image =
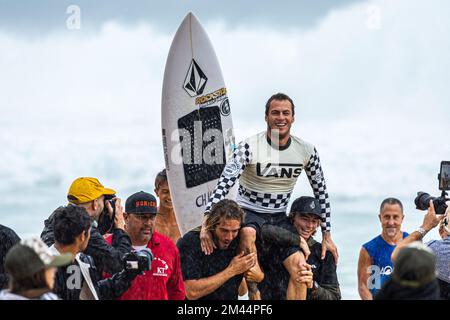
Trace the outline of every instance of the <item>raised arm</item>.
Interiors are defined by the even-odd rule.
[[[252,155],[251,152],[250,147],[246,142],[241,142],[234,151],[232,159],[225,166],[217,184],[210,198],[205,210],[205,215],[203,218],[200,235],[202,251],[208,255],[212,253],[215,247],[215,246],[210,233],[206,228],[206,224],[207,216],[213,205],[224,199],[227,194],[237,181],[244,170],[246,165],[250,163]]]
[[[325,259],[326,250],[329,250],[333,255],[337,265],[339,257],[338,251],[336,246],[331,238],[331,213],[329,197],[326,186],[325,180],[321,166],[319,155],[315,147],[314,150],[305,169],[309,181],[315,196],[319,201],[321,207],[322,219],[321,225],[322,233],[322,249],[321,260]]]
[[[422,241],[424,235],[434,228],[439,225],[440,221],[444,219],[446,215],[436,215],[434,207],[432,200],[431,199],[427,214],[424,217],[423,222],[419,230],[412,232],[409,236],[405,238],[397,244],[391,256],[391,259],[394,263],[400,250],[409,244],[416,241]]]
[[[306,173],[316,199],[318,199],[321,207],[322,219],[321,226],[322,232],[331,231],[331,214],[330,203],[325,181],[323,173],[321,166],[319,155],[316,149],[314,147],[314,151],[310,158],[305,170]]]
[[[229,191],[234,185],[244,170],[246,165],[251,162],[251,154],[250,147],[246,142],[241,142],[234,151],[232,159],[226,164],[221,175],[217,184],[210,198],[205,210],[205,215],[210,211],[212,206],[225,198]]]

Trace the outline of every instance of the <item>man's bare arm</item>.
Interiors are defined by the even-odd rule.
[[[367,285],[367,282],[369,277],[368,268],[372,265],[372,261],[366,249],[361,248],[358,262],[358,269],[357,273],[358,277],[358,291],[360,296],[362,300],[373,300],[372,295]]]

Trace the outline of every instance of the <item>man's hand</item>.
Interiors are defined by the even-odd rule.
[[[322,250],[321,259],[324,260],[326,255],[326,250],[330,251],[333,255],[335,260],[336,266],[338,263],[339,256],[337,248],[333,241],[331,237],[331,233],[328,231],[322,233]]]
[[[244,278],[245,276],[246,281],[256,283],[260,283],[264,278],[264,274],[259,266],[257,262],[257,255],[255,265],[248,270],[244,273]]]
[[[445,214],[441,215],[436,215],[434,205],[432,200],[430,200],[429,208],[428,209],[427,213],[424,217],[422,227],[427,232],[439,225],[439,224],[446,216]]]
[[[246,255],[244,254],[246,253],[242,252],[241,253],[234,257],[230,263],[228,267],[234,276],[235,275],[241,274],[247,271],[251,268],[256,264],[256,260],[257,258],[256,253],[251,253]]]
[[[306,241],[303,237],[299,236],[300,238],[300,243],[299,245],[305,256],[305,259],[306,261],[311,253],[308,245]]]
[[[200,234],[201,249],[205,255],[210,255],[216,247],[213,240],[212,235],[210,231],[206,230],[206,221],[207,217],[205,214],[202,224]]]
[[[125,230],[125,223],[123,215],[123,208],[121,205],[121,199],[119,198],[114,198],[115,202],[115,208],[114,227],[120,229]],[[105,204],[107,208],[110,218],[112,218],[113,213],[113,209],[111,205],[110,201],[105,201]]]
[[[312,269],[310,264],[305,263],[301,271],[299,271],[299,277],[295,280],[299,283],[305,283],[308,289],[313,287],[313,274]]]

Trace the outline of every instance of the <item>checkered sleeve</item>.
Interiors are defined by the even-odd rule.
[[[307,175],[315,196],[319,201],[321,207],[322,215],[322,220],[321,225],[322,231],[331,231],[331,214],[329,196],[327,191],[324,177],[320,162],[319,156],[317,151],[314,147],[314,150],[305,169]]]
[[[223,200],[240,176],[244,170],[246,165],[250,163],[252,155],[249,144],[244,142],[241,142],[234,151],[232,159],[226,164],[215,188],[210,198],[205,210],[205,214],[208,214],[212,206],[218,202]]]

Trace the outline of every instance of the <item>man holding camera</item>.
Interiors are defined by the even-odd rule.
[[[153,260],[151,263],[151,269],[144,271],[144,275],[139,275],[133,282],[131,288],[120,297],[120,300],[185,300],[185,291],[181,271],[179,251],[171,239],[155,231],[155,227],[157,216],[157,205],[156,198],[152,195],[146,192],[140,191],[127,198],[125,206],[124,218],[125,220],[125,229],[131,239],[133,249],[138,252],[142,250],[149,249],[153,255]],[[106,237],[107,243],[114,243],[115,234]]]
[[[73,263],[67,266],[59,267],[55,277],[55,282],[54,291],[58,296],[64,300],[98,300],[115,299],[121,296],[130,286],[132,281],[142,270],[126,269],[126,268],[109,279],[103,280],[98,275],[94,261],[90,256],[83,253],[86,249],[88,245],[91,233],[91,218],[84,207],[71,205],[62,208],[53,216],[53,226],[55,242],[50,248],[50,252],[55,256],[69,254],[73,257]],[[127,253],[124,257],[125,261],[130,260],[135,261],[137,258],[134,253]]]
[[[124,226],[123,209],[119,198],[113,198],[116,192],[112,189],[106,188],[95,178],[86,177],[82,177],[76,179],[70,186],[67,197],[70,205],[77,205],[85,208],[90,217],[94,222],[91,229],[91,235],[85,253],[93,257],[97,265],[100,276],[104,271],[113,274],[122,271],[122,257],[131,251],[131,242],[129,237],[124,230]],[[102,215],[114,216],[114,225],[111,231],[114,236],[114,241],[110,244],[106,243],[99,229],[98,221]],[[44,223],[45,227],[41,234],[41,239],[50,247],[54,242],[53,219],[55,214],[65,207],[58,207]],[[105,197],[114,199],[114,210],[109,201],[105,201]]]
[[[432,240],[424,244],[431,249],[435,255],[436,259],[436,264],[437,278],[440,288],[441,298],[449,300],[450,298],[450,229],[448,223],[450,210],[448,207],[444,214],[437,215],[435,209],[434,202],[430,200],[427,213],[424,217],[422,225],[415,231],[397,245],[391,256],[392,260],[395,261],[400,250],[409,244],[416,241],[422,241],[423,237],[431,230],[440,224],[439,233],[442,239],[438,240]]]

